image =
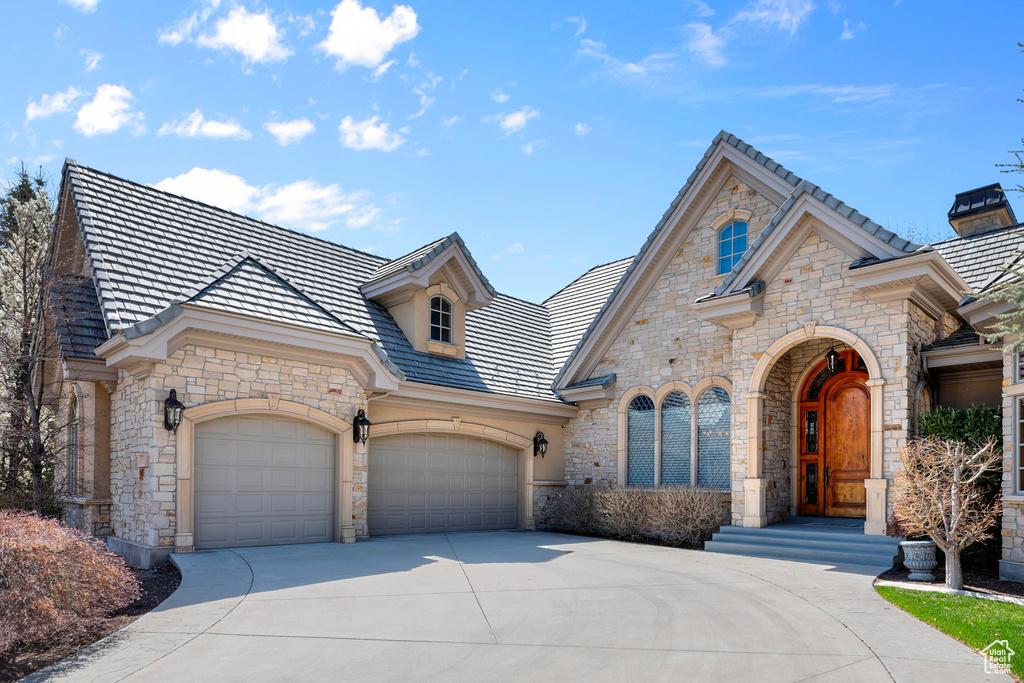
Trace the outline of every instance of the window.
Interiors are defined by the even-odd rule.
[[[1013,373],[1013,382],[1017,383],[1024,382],[1024,357],[1019,350],[1012,355]]]
[[[661,411],[661,483],[667,485],[689,485],[691,481],[691,406],[689,398],[683,393],[677,391],[667,395],[662,404]]]
[[[625,463],[625,484],[634,486],[673,485],[693,485],[728,490],[731,486],[731,406],[728,391],[712,385],[693,402],[684,391],[670,391],[657,406],[648,394],[633,397],[626,408]]]
[[[67,488],[69,495],[77,495],[79,491],[79,424],[79,410],[77,397],[72,396],[69,412],[69,421],[67,427]]]
[[[639,395],[632,400],[628,409],[628,446],[627,485],[653,485],[655,481],[654,471],[655,457],[654,435],[655,419],[654,403],[649,396]]]
[[[747,247],[747,233],[748,227],[746,222],[736,221],[725,226],[719,231],[718,240],[718,262],[717,273],[721,275],[730,272],[735,264],[740,260]]]
[[[697,400],[698,449],[698,475],[697,482],[699,486],[727,489],[730,487],[730,468],[731,450],[730,427],[730,401],[728,393],[720,387],[710,387],[701,393]]]
[[[1024,427],[1024,396],[1016,399],[1016,427],[1014,457],[1015,461],[1013,465],[1012,480],[1012,487],[1015,493],[1024,493]]]
[[[440,296],[435,296],[430,299],[430,340],[449,344],[452,343],[452,303],[447,299]]]

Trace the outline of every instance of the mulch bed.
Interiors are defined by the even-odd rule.
[[[167,564],[148,570],[136,570],[142,593],[139,599],[130,605],[86,627],[22,646],[9,656],[0,658],[0,683],[15,681],[63,659],[130,624],[162,602],[176,590],[181,580],[180,573],[173,564]]]
[[[999,579],[998,568],[988,568],[976,568],[963,571],[964,585],[965,590],[996,595],[1000,595],[1018,598],[1024,598],[1024,583]],[[909,570],[900,565],[881,574],[878,578],[883,580],[913,583],[922,585],[945,586],[945,572],[944,567],[938,567],[931,572],[936,575],[936,580],[932,582],[909,581]]]

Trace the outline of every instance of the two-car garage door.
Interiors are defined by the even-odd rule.
[[[204,549],[333,541],[336,490],[336,446],[334,434],[314,424],[278,416],[253,415],[226,417],[198,424],[195,430],[195,548]],[[517,521],[517,450],[509,445],[461,435],[402,434],[372,438],[369,444],[367,490],[369,535],[515,528]]]

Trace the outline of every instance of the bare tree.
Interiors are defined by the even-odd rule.
[[[963,443],[928,438],[910,442],[900,450],[901,468],[895,473],[893,511],[895,516],[909,533],[928,535],[946,555],[946,587],[962,591],[963,581],[960,553],[963,549],[978,541],[991,537],[990,529],[1000,513],[1000,501],[991,499],[981,481],[986,473],[1001,468],[1002,456],[993,440],[974,448]]]
[[[62,378],[55,324],[67,324],[53,318],[54,305],[63,290],[59,270],[51,257],[54,212],[43,178],[37,177],[25,191],[27,176],[22,170],[21,182],[9,189],[2,208],[5,221],[4,241],[0,247],[0,449],[1,453],[0,482],[7,505],[27,505],[38,513],[53,513],[55,464],[61,441],[57,436],[64,427],[56,409]],[[30,502],[23,499],[30,490]],[[55,310],[67,309],[58,305]]]

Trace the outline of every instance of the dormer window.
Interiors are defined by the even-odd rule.
[[[448,344],[452,343],[452,305],[450,301],[444,297],[440,296],[433,296],[430,300],[430,340]]]
[[[748,227],[746,221],[735,221],[725,226],[719,231],[718,240],[718,248],[717,273],[720,275],[728,273],[740,259],[746,250],[747,246],[747,233]]]

